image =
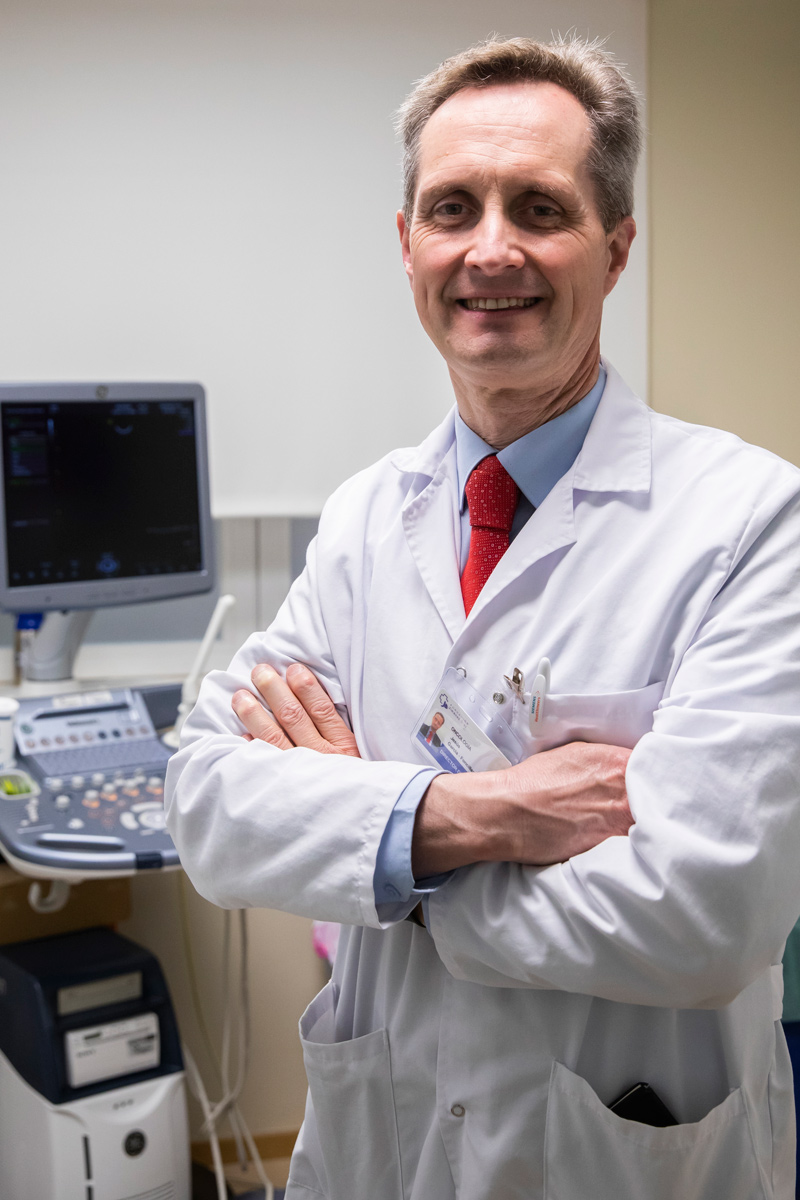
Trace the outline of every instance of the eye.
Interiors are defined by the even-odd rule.
[[[456,221],[465,217],[470,211],[468,207],[464,202],[456,200],[447,200],[437,204],[434,210],[434,215],[438,220],[449,221]]]
[[[542,198],[526,205],[522,211],[522,217],[534,225],[553,225],[562,217],[560,208],[546,199]]]

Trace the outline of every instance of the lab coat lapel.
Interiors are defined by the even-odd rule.
[[[560,479],[543,502],[516,537],[488,579],[470,613],[469,620],[498,598],[509,585],[548,556],[572,546],[576,540],[571,472]]]
[[[395,464],[399,469],[430,477],[425,487],[405,505],[402,519],[407,544],[425,586],[451,637],[455,641],[463,627],[465,618],[458,565],[460,534],[457,498],[457,473],[453,413],[422,445],[413,457],[397,459]]]
[[[489,578],[469,615],[470,621],[503,593],[508,586],[549,555],[570,548],[578,539],[575,512],[579,498],[586,492],[617,493],[646,493],[650,489],[652,453],[649,409],[628,387],[610,364],[602,360],[608,376],[603,395],[581,451],[572,467],[555,485],[542,504],[520,532]]]

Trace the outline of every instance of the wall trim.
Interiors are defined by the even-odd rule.
[[[284,1159],[291,1156],[299,1131],[298,1130],[254,1135],[254,1141],[263,1161]],[[209,1141],[191,1142],[191,1159],[209,1167],[213,1167],[213,1159]],[[231,1163],[237,1161],[236,1143],[232,1136],[219,1139],[221,1155],[224,1163]]]

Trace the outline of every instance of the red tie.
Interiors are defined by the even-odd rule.
[[[461,578],[461,587],[465,610],[468,615],[484,585],[509,545],[509,537],[520,490],[494,454],[481,461],[470,474],[465,490],[469,509],[471,532],[469,556]]]

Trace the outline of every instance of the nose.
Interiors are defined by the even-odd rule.
[[[489,275],[498,275],[508,270],[521,268],[525,263],[525,255],[519,240],[519,232],[514,224],[504,212],[494,209],[487,209],[473,228],[473,236],[471,245],[465,257],[465,265]]]

